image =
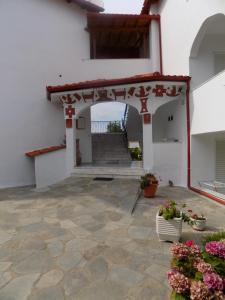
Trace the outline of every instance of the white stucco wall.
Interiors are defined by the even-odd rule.
[[[195,88],[194,89],[215,75],[216,75],[215,56],[218,53],[224,52],[225,54],[225,35],[206,35],[202,43],[198,53],[197,57],[191,58],[190,61],[190,73],[192,77],[192,88]]]
[[[168,185],[169,180],[170,180],[175,184],[173,185],[182,186],[186,186],[187,183],[182,180],[183,179],[185,170],[183,170],[182,163],[182,143],[155,143],[154,146],[154,171],[160,179],[160,185]]]
[[[162,0],[160,5],[159,12],[161,15],[162,34],[163,42],[162,41],[163,54],[164,74],[180,74],[189,75],[189,58],[192,46],[196,36],[202,25],[205,20],[212,15],[220,13],[225,14],[225,4],[224,0],[178,0]]]
[[[197,136],[192,136],[191,143],[191,152],[192,156],[191,163],[191,182],[192,186],[199,186],[199,182],[202,181],[211,181],[215,180],[215,142],[214,138],[208,135],[195,135]]]
[[[225,104],[224,100],[225,94],[225,70],[195,90],[193,91],[191,105],[191,113],[192,117],[191,122],[191,135],[212,132],[221,131],[225,131],[225,117],[224,119]]]
[[[185,111],[186,109],[184,100],[176,100],[172,102],[164,105],[159,108],[153,116],[153,141],[157,143],[157,142],[161,142],[166,139],[172,140],[176,139],[180,141],[182,141],[186,138],[186,134],[184,137],[183,134],[183,125],[184,127],[186,122],[185,117]],[[173,120],[169,122],[168,118],[169,116],[173,116]]]
[[[151,72],[151,63],[149,59],[131,60],[107,60],[91,61],[89,56],[90,52],[89,45],[89,35],[85,29],[87,24],[86,12],[77,6],[64,0],[26,0],[14,1],[2,0],[0,12],[0,34],[1,38],[0,49],[0,65],[1,69],[0,80],[1,84],[0,95],[1,106],[0,115],[0,137],[1,141],[0,154],[0,187],[16,186],[34,184],[35,179],[32,160],[24,156],[25,152],[44,147],[60,144],[64,138],[65,127],[62,107],[49,103],[46,99],[45,86],[69,83],[85,80],[130,76],[143,73]]]
[[[66,149],[62,149],[60,150],[48,153],[38,156],[35,157],[35,171],[36,187],[39,188],[45,187],[56,183],[66,178]]]

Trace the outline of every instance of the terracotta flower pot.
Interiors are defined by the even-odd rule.
[[[150,185],[144,188],[144,197],[149,198],[151,198],[155,197],[156,192],[158,187],[158,184],[150,184]]]

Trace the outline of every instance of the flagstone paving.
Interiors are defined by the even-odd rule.
[[[170,291],[167,284],[166,273],[168,269],[170,257],[169,250],[171,244],[159,242],[155,232],[155,216],[159,205],[167,199],[173,199],[205,214],[208,218],[209,231],[224,229],[224,218],[225,208],[182,188],[160,188],[155,199],[140,199],[133,215],[130,214],[134,203],[138,187],[138,181],[117,179],[110,182],[101,182],[86,178],[71,178],[48,189],[36,190],[30,187],[26,188],[8,189],[0,190],[0,300],[128,300],[156,300],[169,299]],[[193,239],[197,242],[201,241],[202,233],[194,232],[188,226],[184,226],[183,239]]]

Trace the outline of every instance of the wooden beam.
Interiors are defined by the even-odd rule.
[[[88,28],[87,31],[92,32],[122,32],[122,31],[125,32],[149,32],[149,27],[137,27],[117,28],[105,27],[107,28],[101,27],[95,27],[91,28]]]

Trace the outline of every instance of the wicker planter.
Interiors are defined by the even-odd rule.
[[[150,185],[144,188],[144,197],[149,198],[154,198],[158,187],[158,184],[150,184]]]
[[[159,216],[159,212],[156,217],[156,230],[158,237],[160,241],[166,241],[177,242],[180,240],[182,232],[182,217],[169,220],[165,220],[162,216]]]
[[[197,231],[204,231],[206,227],[206,221],[207,221],[206,219],[198,220],[191,218],[191,220],[193,223],[192,228]]]

